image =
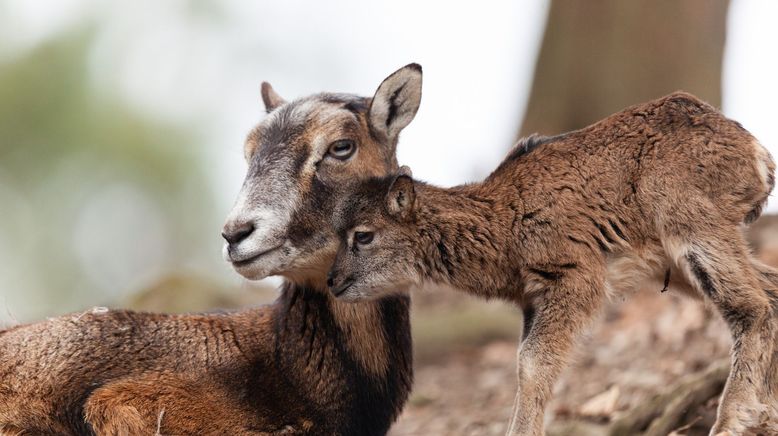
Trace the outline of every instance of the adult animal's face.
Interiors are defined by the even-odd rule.
[[[355,181],[391,174],[397,170],[396,146],[399,133],[413,118],[419,106],[421,94],[421,68],[414,63],[398,70],[383,81],[372,99],[346,94],[320,94],[288,102],[279,97],[267,83],[263,84],[262,93],[268,116],[249,134],[245,146],[248,171],[237,200],[224,225],[224,256],[240,274],[249,279],[260,279],[270,275],[282,275],[294,281],[320,280],[325,276],[337,249],[338,241],[334,229],[333,215],[341,188]]]

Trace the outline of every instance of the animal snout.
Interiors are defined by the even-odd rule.
[[[354,284],[354,279],[350,276],[340,280],[338,278],[338,274],[330,271],[327,277],[327,284],[331,291],[333,295],[337,297],[341,296],[344,292]]]
[[[230,246],[235,246],[250,236],[255,231],[255,226],[253,221],[246,221],[242,222],[229,222],[225,225],[221,234]]]

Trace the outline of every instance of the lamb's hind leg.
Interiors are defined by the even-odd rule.
[[[775,331],[775,336],[774,343],[778,344],[778,271],[752,258],[751,263],[755,270],[757,271],[761,289],[763,289],[770,302],[772,311],[772,321]],[[778,345],[776,345],[772,352],[770,368],[767,377],[767,389],[769,396],[772,400],[772,407],[771,414],[775,427],[773,430],[778,434]]]
[[[545,273],[530,279],[536,282],[538,290],[533,292],[532,305],[534,313],[530,324],[525,327],[525,338],[518,352],[518,375],[519,385],[513,409],[513,413],[507,435],[542,435],[545,405],[550,397],[553,386],[565,364],[575,340],[601,306],[604,296],[604,272],[601,266],[592,266],[586,267],[582,264],[574,264],[561,275]]]
[[[759,273],[753,268],[741,231],[734,225],[717,219],[712,209],[695,215],[708,217],[708,222],[691,226],[688,221],[680,223],[666,222],[663,229],[663,242],[668,253],[698,291],[715,304],[730,328],[733,337],[732,368],[719,405],[717,421],[711,431],[712,435],[723,434],[738,435],[759,424],[775,405],[770,396],[767,388],[771,362],[775,347],[776,330],[769,298],[761,288]]]

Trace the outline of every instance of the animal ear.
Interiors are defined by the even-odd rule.
[[[407,175],[400,175],[396,177],[389,189],[386,199],[386,203],[387,209],[391,215],[402,220],[408,220],[411,216],[414,209],[415,199],[415,190],[413,180]]]
[[[267,114],[287,102],[283,98],[279,96],[268,82],[262,82],[261,87],[261,93]]]
[[[395,141],[400,131],[412,121],[420,105],[422,85],[422,69],[420,65],[412,63],[394,72],[383,81],[378,88],[371,102],[369,110],[369,122],[373,131],[381,135],[391,143]]]

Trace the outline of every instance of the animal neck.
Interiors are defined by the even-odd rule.
[[[439,188],[417,183],[417,205],[415,223],[418,228],[420,252],[418,258],[428,260],[417,265],[423,280],[446,285],[474,293],[481,294],[487,290],[500,291],[512,280],[507,276],[509,261],[511,255],[510,244],[514,219],[519,209],[519,205],[506,204],[492,188],[484,184],[468,185],[451,188]]]
[[[410,299],[406,296],[393,296],[373,301],[346,303],[336,300],[327,289],[323,280],[319,283],[296,284],[290,281],[285,282],[276,312],[276,359],[291,371],[313,403],[320,402],[319,406],[323,408],[333,407],[333,398],[339,404],[348,403],[350,425],[353,429],[342,434],[374,434],[376,429],[385,427],[384,432],[399,414],[408,396],[412,379],[412,349],[409,313]]]

